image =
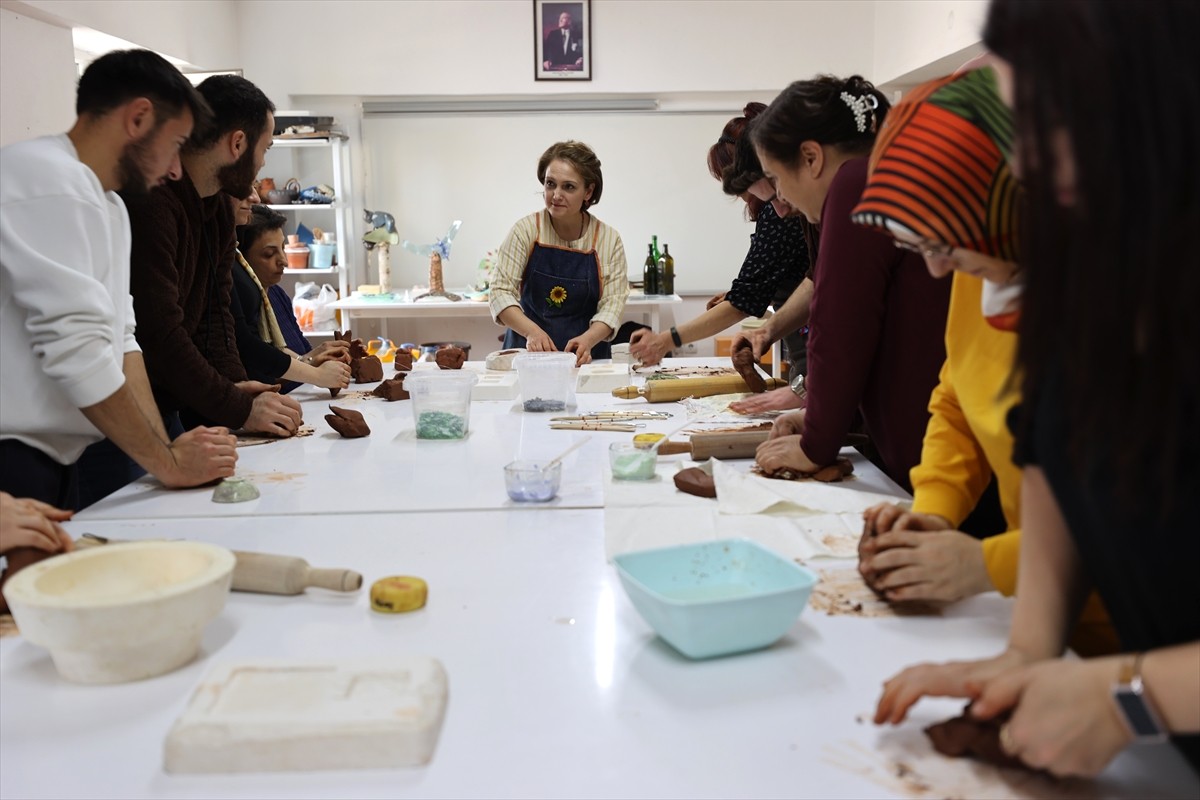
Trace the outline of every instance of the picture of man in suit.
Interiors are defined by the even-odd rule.
[[[571,12],[564,10],[558,16],[557,26],[550,27],[544,38],[543,47],[543,70],[581,70],[583,65],[584,45],[580,29],[574,22]]]

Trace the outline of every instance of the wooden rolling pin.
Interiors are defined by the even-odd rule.
[[[741,375],[722,375],[708,377],[648,380],[643,387],[627,386],[612,390],[612,396],[624,399],[630,399],[641,397],[652,403],[677,401],[687,397],[704,397],[716,395],[751,392]],[[776,378],[766,378],[765,383],[768,390],[787,385],[787,382]]]
[[[707,433],[696,433],[691,435],[690,442],[664,442],[658,446],[658,455],[689,454],[692,460],[701,461],[714,457],[725,459],[754,458],[757,447],[770,437],[770,429],[746,431]]]
[[[360,573],[346,569],[324,569],[312,568],[304,559],[297,557],[242,551],[232,551],[236,558],[232,579],[232,591],[287,595],[297,595],[303,593],[309,586],[341,592],[352,592],[361,588],[363,579]],[[108,544],[120,544],[123,540],[109,539],[91,534],[85,534],[75,542],[78,549]]]

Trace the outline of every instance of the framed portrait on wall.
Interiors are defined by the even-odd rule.
[[[592,60],[590,29],[590,0],[533,0],[535,39],[535,80],[591,80]]]

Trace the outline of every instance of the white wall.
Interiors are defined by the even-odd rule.
[[[200,69],[215,70],[237,67],[240,60],[235,0],[5,0],[4,6],[26,16],[35,17],[67,27],[87,27],[182,60]]]
[[[873,61],[874,3],[861,0],[638,0],[592,0],[593,81],[567,83],[534,81],[534,24],[530,0],[407,0],[401,3],[366,0],[255,0],[238,3],[244,73],[279,103],[288,95],[438,96],[554,93],[735,92],[780,88],[792,80],[823,71],[838,73],[870,72]]]
[[[3,106],[0,110],[0,146],[47,134],[66,131],[73,123],[76,80],[71,30],[19,14],[6,8],[0,8],[0,95],[3,99]]]
[[[948,74],[963,62],[978,52],[981,31],[987,12],[988,0],[876,0],[874,12],[874,61],[871,71],[872,79],[876,84],[904,86]]]

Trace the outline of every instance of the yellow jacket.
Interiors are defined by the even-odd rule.
[[[954,273],[945,339],[947,357],[929,403],[931,416],[923,443],[921,462],[910,471],[915,511],[943,516],[957,528],[971,511],[995,474],[1007,532],[982,540],[985,566],[994,588],[1009,596],[1016,593],[1020,543],[1020,496],[1021,470],[1012,463],[1013,439],[1007,424],[1008,411],[1019,401],[1018,388],[1006,386],[1017,346],[1017,334],[993,328],[983,317],[981,307],[982,279],[960,272]],[[1102,602],[1094,592],[1088,599],[1070,640],[1070,646],[1083,656],[1110,654],[1120,649]]]
[[[993,586],[1007,596],[1015,593],[1019,555],[1021,470],[1012,463],[1013,438],[1007,426],[1007,413],[1020,398],[1016,387],[1005,390],[1017,346],[1017,334],[992,328],[981,314],[982,279],[960,272],[954,273],[945,339],[947,357],[929,403],[931,416],[924,439],[921,462],[910,471],[915,511],[943,516],[955,527],[962,524],[995,474],[1007,532],[982,540],[986,567]]]

